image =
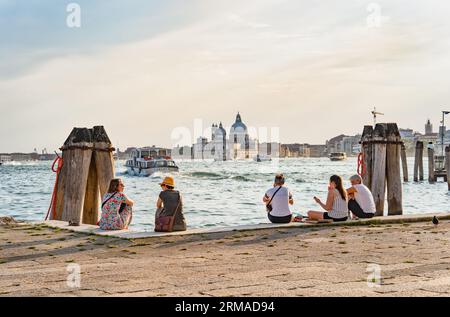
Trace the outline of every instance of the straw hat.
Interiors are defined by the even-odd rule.
[[[174,177],[165,177],[161,184],[159,185],[165,185],[171,187],[175,187],[175,182],[173,178]]]

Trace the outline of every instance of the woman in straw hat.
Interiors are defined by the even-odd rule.
[[[175,182],[173,177],[165,177],[163,181],[160,184],[162,190],[158,197],[157,204],[157,209],[156,218],[160,217],[175,216],[174,224],[172,231],[186,231],[186,223],[185,218],[183,212],[183,203],[182,198],[180,192],[175,190]]]

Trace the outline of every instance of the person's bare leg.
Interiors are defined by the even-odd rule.
[[[323,212],[315,211],[308,211],[308,218],[311,220],[322,220],[324,219],[323,216],[324,213]]]

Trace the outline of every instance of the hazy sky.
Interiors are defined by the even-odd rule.
[[[75,1],[81,6],[81,28],[68,28],[66,6],[73,1],[53,0],[0,0],[0,152],[29,151],[46,147],[50,151],[59,148],[74,126],[85,127],[104,124],[115,146],[173,145],[179,141],[170,139],[174,128],[185,127],[193,131],[194,119],[203,119],[205,128],[214,122],[222,121],[226,127],[233,123],[236,112],[240,111],[245,124],[254,127],[280,127],[280,141],[320,143],[340,133],[354,134],[362,131],[363,125],[372,122],[370,111],[374,105],[386,114],[382,121],[398,122],[400,126],[422,131],[427,118],[432,119],[436,131],[443,105],[450,105],[450,3],[442,0],[374,1],[348,0],[344,1],[326,0],[141,0]],[[381,8],[381,19],[376,19],[377,8]]]

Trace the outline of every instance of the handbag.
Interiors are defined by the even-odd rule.
[[[107,199],[103,202],[101,207],[103,208],[107,202],[113,198],[117,193],[116,191],[113,195],[112,195]]]
[[[270,212],[274,209],[273,208],[271,204],[272,201],[275,196],[281,188],[283,186],[280,186],[275,192],[272,196],[269,202],[267,203],[266,208],[267,212]]]
[[[160,216],[163,210],[162,209],[159,213],[157,210],[157,213],[155,217],[155,232],[172,232],[175,221],[176,216],[181,203],[181,196],[179,192],[179,198],[177,206],[173,215],[171,216]]]

